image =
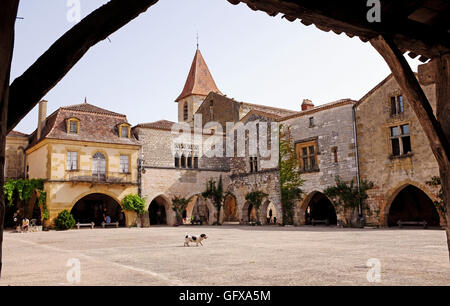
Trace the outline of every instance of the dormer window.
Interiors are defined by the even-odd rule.
[[[123,123],[118,125],[118,129],[119,137],[124,138],[130,138],[130,125],[127,123]]]
[[[66,122],[67,122],[66,125],[67,133],[72,134],[79,134],[80,130],[80,120],[76,118],[68,118]]]

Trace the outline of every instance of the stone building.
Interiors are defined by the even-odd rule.
[[[217,182],[221,176],[227,196],[220,213],[220,222],[245,223],[255,221],[255,209],[245,201],[246,194],[255,190],[261,190],[269,194],[261,208],[260,223],[267,223],[267,212],[271,211],[277,223],[281,222],[281,207],[279,187],[279,174],[276,166],[269,169],[260,169],[260,160],[256,155],[250,157],[247,149],[242,156],[228,156],[226,137],[227,130],[226,123],[241,123],[245,126],[249,119],[253,121],[261,119],[267,121],[265,115],[257,119],[249,117],[257,112],[271,116],[278,113],[277,119],[283,115],[291,115],[298,112],[248,103],[238,102],[223,95],[217,87],[200,51],[197,50],[183,90],[176,100],[178,104],[178,123],[162,120],[150,123],[139,124],[133,127],[133,132],[142,144],[142,187],[141,194],[146,198],[150,224],[175,224],[175,214],[172,209],[172,199],[176,196],[191,199],[183,217],[187,223],[192,218],[201,218],[204,223],[211,224],[216,221],[217,213],[216,209],[209,200],[204,200],[200,195],[206,188],[206,183],[211,179]],[[190,129],[187,139],[179,140],[177,133],[180,128]],[[213,151],[218,149],[223,153],[210,156],[205,151],[205,145],[209,140],[213,146],[207,147]],[[202,140],[200,146],[195,140],[196,136]],[[233,136],[238,133],[233,129]],[[248,138],[244,144],[248,145]]]
[[[127,194],[136,194],[138,190],[138,180],[137,162],[140,146],[131,131],[131,127],[124,115],[112,112],[87,103],[62,107],[47,117],[46,113],[47,101],[42,101],[39,105],[38,128],[29,136],[29,144],[26,150],[26,176],[31,179],[36,178],[44,179],[44,190],[46,194],[46,206],[49,211],[49,226],[63,209],[71,211],[77,222],[84,223],[94,222],[99,226],[104,218],[103,214],[110,216],[112,222],[118,222],[122,225],[130,225],[136,222],[135,214],[122,210],[121,201]]]
[[[335,208],[331,201],[322,193],[327,187],[335,185],[336,176],[347,182],[352,180],[356,182],[357,170],[353,112],[353,106],[357,101],[345,99],[315,107],[310,100],[305,99],[302,104],[300,113],[283,118],[279,121],[285,126],[289,126],[294,143],[302,177],[305,181],[301,188],[304,193],[304,197],[295,211],[295,224],[302,225],[327,220],[331,224],[336,224],[338,219],[345,219],[340,210]]]
[[[138,193],[146,199],[146,214],[141,220],[144,226],[164,224],[172,225],[177,222],[171,201],[176,197],[189,198],[189,204],[183,214],[184,223],[193,219],[204,224],[213,224],[219,215],[219,223],[246,224],[250,222],[279,223],[283,222],[278,163],[278,136],[278,124],[290,127],[301,174],[305,182],[301,188],[305,194],[295,209],[294,224],[299,225],[322,223],[336,224],[340,220],[345,223],[357,215],[347,216],[324,195],[326,187],[334,186],[337,177],[346,182],[357,182],[359,178],[374,182],[374,189],[370,190],[364,215],[369,223],[384,226],[394,226],[399,221],[425,221],[431,226],[445,223],[443,217],[433,204],[438,191],[425,183],[439,174],[437,164],[416,116],[402,95],[394,78],[389,76],[358,101],[344,99],[315,107],[312,101],[305,99],[299,110],[290,110],[238,101],[228,97],[219,90],[200,51],[197,49],[182,92],[175,100],[178,105],[178,122],[164,120],[138,124],[131,128],[125,116],[85,103],[61,108],[46,117],[46,100],[39,104],[38,129],[29,136],[16,132],[8,134],[5,175],[11,178],[24,177],[44,179],[51,222],[63,208],[71,210],[79,221],[100,220],[104,208],[125,226],[137,223],[136,215],[129,212],[122,214],[121,201],[125,195]],[[222,179],[226,197],[219,213],[211,201],[200,196],[209,181]],[[269,194],[262,204],[258,221],[256,210],[244,199],[251,191],[262,191]],[[435,108],[435,85],[429,84],[422,87]]]
[[[28,135],[17,131],[11,131],[7,136],[6,140],[5,173],[5,179],[12,179],[25,178],[25,150],[28,145]]]
[[[384,226],[396,226],[399,220],[408,221],[426,221],[430,226],[444,225],[443,215],[435,208],[433,203],[436,199],[437,189],[427,185],[433,176],[439,176],[438,166],[430,147],[428,139],[422,129],[417,117],[400,90],[399,86],[393,76],[389,76],[367,93],[355,106],[356,111],[359,166],[361,178],[375,182],[375,188],[369,191],[369,198],[367,202],[370,208],[369,221]],[[422,87],[435,112],[436,101],[435,85],[431,84]]]

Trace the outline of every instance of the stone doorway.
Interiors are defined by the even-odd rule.
[[[399,192],[390,205],[388,216],[388,226],[398,226],[398,220],[418,222],[426,221],[428,226],[440,226],[440,218],[432,200],[420,189],[412,185],[408,185]]]
[[[239,222],[238,211],[235,197],[231,195],[227,195],[225,198],[223,211],[224,211],[223,223],[227,222],[232,223]]]
[[[151,202],[148,211],[149,211],[149,215],[150,225],[167,225],[167,213],[166,208],[168,205],[166,201],[163,197],[159,196],[158,196]]]
[[[337,225],[337,215],[334,207],[330,200],[322,193],[318,192],[313,195],[313,196],[309,202],[307,207],[305,211],[305,224],[310,225],[322,224],[325,225]]]

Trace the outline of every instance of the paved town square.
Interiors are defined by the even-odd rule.
[[[220,227],[208,226],[155,227],[149,228],[92,229],[23,233],[5,232],[3,273],[0,285],[226,285],[450,285],[450,270],[444,230],[422,229],[341,229],[333,227],[230,226],[225,225]],[[209,235],[203,247],[183,247],[185,233]],[[369,259],[380,261],[379,283],[367,265]],[[79,260],[80,282],[76,281],[75,269]]]

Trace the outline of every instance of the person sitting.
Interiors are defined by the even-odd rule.
[[[107,223],[111,223],[111,218],[108,214],[105,219],[106,224]]]
[[[22,232],[27,232],[29,228],[29,220],[26,218],[25,217],[22,221],[22,229],[21,227]]]

